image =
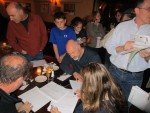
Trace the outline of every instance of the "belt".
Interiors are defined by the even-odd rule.
[[[112,66],[123,72],[124,73],[131,73],[129,74],[136,73],[140,73],[144,71],[136,72],[131,72],[124,69],[119,68],[117,67],[113,64],[110,65],[114,65]]]
[[[125,73],[134,73],[123,69],[118,68],[119,70]]]

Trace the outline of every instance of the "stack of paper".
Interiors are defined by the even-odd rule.
[[[51,100],[53,100],[55,102],[57,102],[67,94],[68,90],[62,86],[59,85],[54,82],[51,82],[47,84],[41,88],[39,89],[51,98]]]
[[[72,75],[66,74],[61,75],[60,77],[56,78],[61,81],[64,81],[70,77]]]
[[[19,98],[21,98],[23,102],[26,102],[27,101],[31,103],[33,107],[32,110],[35,112],[38,110],[50,101],[50,98],[48,96],[41,92],[39,88],[38,87],[34,87],[34,88],[26,92],[19,96]]]
[[[127,51],[120,52],[120,54],[125,54],[135,51],[139,52],[141,50],[145,49],[150,48],[150,36],[142,35],[132,35],[133,38],[130,40],[128,41],[134,41],[133,48]]]
[[[43,58],[43,60],[39,60],[31,61],[31,62],[33,65],[33,67],[45,66],[43,65],[47,63]]]
[[[26,92],[19,96],[19,99],[20,97],[23,101],[24,102],[28,101],[29,102],[32,104],[33,108],[32,110],[35,112],[45,105],[46,104],[52,100],[55,102],[57,102],[65,96],[68,92],[68,90],[61,86],[53,82],[51,82],[41,88],[35,87],[32,89]]]
[[[60,101],[56,102],[54,102],[52,101],[47,109],[48,109],[49,112],[51,108],[51,106],[57,107],[60,112],[61,110],[61,113],[73,113],[74,110],[78,100],[78,98],[75,94],[74,96],[74,92],[71,90],[67,93],[68,94],[64,96]]]
[[[74,92],[75,94],[76,91],[81,89],[82,83],[80,81],[74,80],[69,80],[69,81]]]
[[[130,93],[128,100],[129,102],[138,108],[149,113],[150,113],[150,100],[148,100],[149,94],[137,86],[133,86]]]

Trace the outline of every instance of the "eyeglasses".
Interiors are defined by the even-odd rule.
[[[150,11],[150,7],[146,8],[138,7],[139,9],[143,9],[149,11]]]

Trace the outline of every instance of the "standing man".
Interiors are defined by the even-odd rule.
[[[91,50],[91,49],[81,47],[79,43],[78,45],[78,42],[74,40],[70,40],[67,42],[66,49],[67,52],[62,61],[60,64],[61,69],[68,74],[70,74],[74,76],[76,80],[77,79],[81,81],[82,81],[82,78],[80,74],[79,73],[81,68],[86,65],[90,63],[91,62],[101,62],[101,60],[99,56],[96,52]]]
[[[123,22],[118,25],[115,29],[113,34],[109,41],[106,43],[106,47],[107,51],[111,54],[110,60],[112,64],[110,67],[110,71],[116,81],[120,86],[127,99],[133,85],[141,86],[143,78],[143,71],[148,68],[150,68],[150,61],[148,61],[147,62],[146,57],[150,56],[150,52],[146,49],[141,51],[134,56],[130,64],[127,69],[127,66],[130,53],[124,54],[125,55],[119,54],[120,52],[129,50],[133,48],[134,41],[129,41],[133,38],[133,34],[136,35],[145,35],[150,36],[150,0],[137,0],[137,4],[135,8],[135,12],[136,16],[135,18],[129,21]]]
[[[7,12],[10,17],[10,21],[8,25],[7,36],[8,41],[13,48],[17,51],[19,52],[24,56],[30,61],[34,60],[38,60],[43,59],[43,54],[42,50],[43,50],[47,42],[47,33],[46,28],[42,20],[38,15],[28,14],[23,5],[19,3],[15,2],[11,2],[7,7]]]
[[[18,106],[18,110],[15,105],[15,104],[21,101],[20,99],[13,97],[10,93],[14,92],[16,90],[22,85],[23,81],[28,74],[30,69],[30,64],[24,57],[19,55],[12,54],[10,55],[4,56],[0,61],[0,113],[29,113],[32,108],[31,104],[28,102],[26,102],[19,107]]]

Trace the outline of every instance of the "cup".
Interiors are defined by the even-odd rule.
[[[53,69],[49,66],[46,68],[46,75],[48,79],[48,83],[49,81],[50,75]]]

